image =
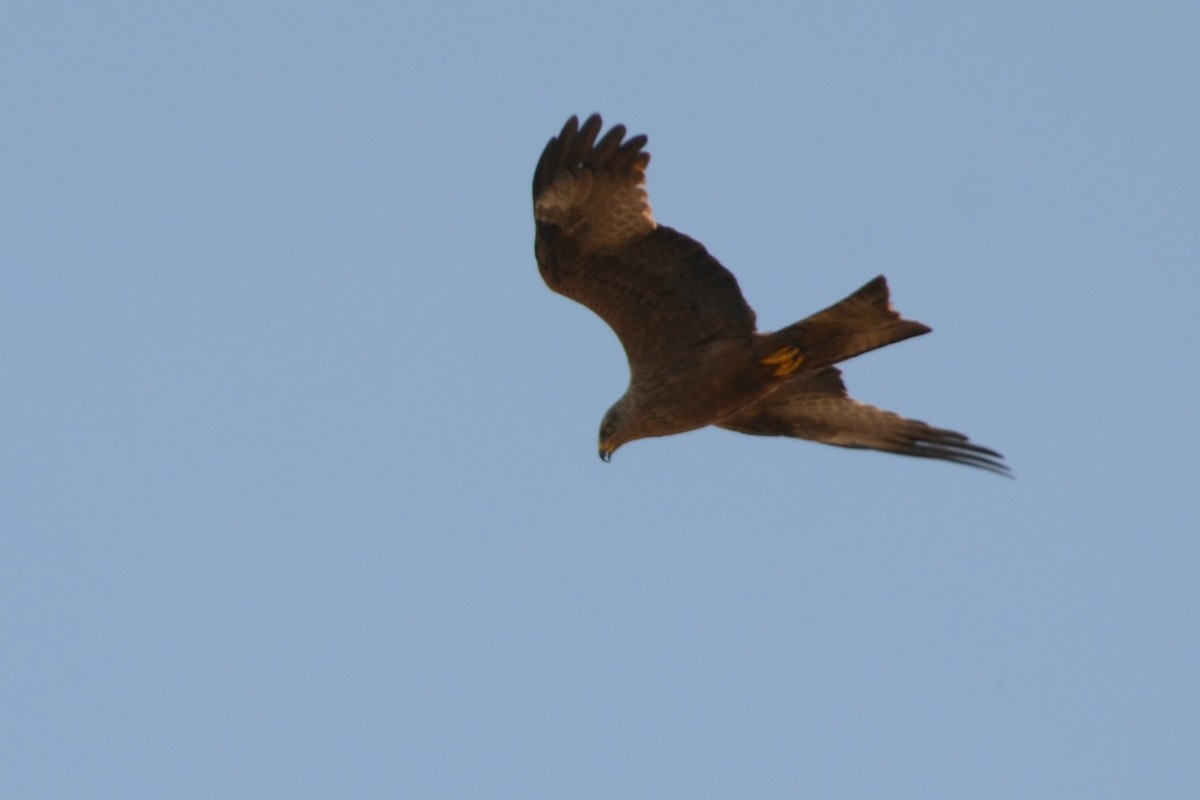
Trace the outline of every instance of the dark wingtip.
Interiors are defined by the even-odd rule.
[[[900,447],[893,451],[901,454],[942,460],[973,467],[1011,478],[1014,477],[1011,468],[1004,463],[1002,454],[990,448],[973,443],[963,434],[943,429],[928,428],[915,435],[909,444]]]
[[[581,164],[604,167],[609,169],[634,168],[644,169],[649,161],[649,154],[643,150],[649,139],[643,134],[625,140],[626,130],[624,125],[615,125],[597,141],[604,124],[600,113],[592,113],[580,124],[578,116],[573,115],[566,121],[558,135],[548,141],[535,168],[532,188],[535,202],[537,198],[562,170]]]

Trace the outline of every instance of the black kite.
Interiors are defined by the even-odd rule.
[[[755,315],[742,296],[735,277],[692,238],[654,221],[645,188],[645,171],[649,161],[645,134],[625,139],[625,126],[617,125],[601,138],[602,118],[593,114],[581,127],[574,116],[545,147],[534,173],[535,252],[541,274],[549,288],[589,307],[613,328],[626,351],[631,373],[628,390],[605,415],[600,427],[599,450],[605,462],[621,444],[641,438],[680,433],[712,425],[748,434],[795,437],[845,447],[874,449],[905,455],[939,459],[1008,473],[999,453],[969,441],[967,437],[850,399],[834,364],[932,330],[921,323],[904,319],[891,308],[886,280],[881,275],[839,303],[775,333],[756,333]]]

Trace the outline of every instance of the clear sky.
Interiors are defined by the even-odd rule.
[[[1192,798],[1200,796],[1200,321],[1200,7],[1195,3],[427,3],[3,3],[0,19],[0,793],[5,798]],[[708,430],[626,445],[607,466],[596,457],[597,424],[628,378],[619,342],[595,315],[545,288],[535,266],[529,184],[537,154],[569,115],[596,112],[650,136],[649,190],[657,219],[699,238],[737,277],[763,328],[783,327],[886,273],[897,308],[936,332],[849,362],[845,379],[856,397],[967,434],[1007,455],[1016,480],[946,464]]]

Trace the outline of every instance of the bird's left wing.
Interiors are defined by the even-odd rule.
[[[597,141],[602,124],[600,116],[592,115],[580,126],[575,117],[570,118],[558,136],[548,142],[534,172],[533,191],[536,232],[535,250],[541,275],[551,289],[589,307],[613,328],[626,350],[635,379],[672,363],[672,352],[723,337],[746,337],[755,330],[755,315],[742,296],[735,277],[692,238],[654,221],[645,188],[645,170],[650,157],[643,149],[648,139],[643,135],[624,140],[626,129],[619,124]]]
[[[534,214],[541,233],[553,230],[556,238],[569,242],[576,255],[583,256],[596,251],[617,247],[646,235],[656,228],[645,187],[645,170],[651,156],[643,150],[648,138],[642,134],[623,141],[626,130],[622,125],[615,126],[597,142],[602,123],[600,116],[593,113],[580,128],[576,117],[571,117],[558,136],[548,142],[535,170],[533,184]]]

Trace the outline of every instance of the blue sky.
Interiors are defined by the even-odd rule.
[[[6,797],[835,798],[1195,797],[1200,790],[1200,500],[1197,496],[1200,203],[1200,11],[1194,3],[1055,3],[429,4],[53,4],[7,3],[0,11],[0,382],[0,638],[0,794]],[[628,445],[606,466],[595,457],[597,424],[628,378],[620,344],[596,316],[545,288],[533,263],[529,181],[539,150],[569,115],[596,112],[650,136],[649,190],[657,218],[698,238],[737,276],[764,329],[784,326],[886,273],[898,308],[936,332],[848,363],[845,378],[855,397],[968,434],[1008,456],[1016,481],[956,466],[708,430]]]

